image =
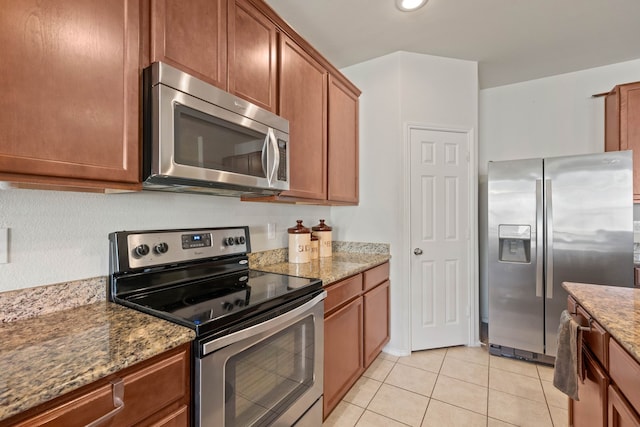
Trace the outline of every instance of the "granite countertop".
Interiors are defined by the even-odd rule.
[[[0,294],[0,400],[0,421],[100,379],[194,339],[195,335],[192,330],[104,300],[105,278],[91,279]],[[384,263],[390,259],[388,244],[348,242],[333,242],[333,256],[302,264],[285,263],[287,248],[249,254],[251,269],[310,278],[320,278],[327,285]],[[61,305],[62,310],[50,312],[64,302],[74,300],[72,307]]]
[[[332,257],[321,258],[302,264],[296,264],[285,262],[281,262],[273,264],[251,266],[252,269],[269,272],[309,278],[318,278],[323,281],[323,285],[327,285],[369,269],[390,260],[390,254],[346,252],[333,252]]]
[[[190,329],[108,302],[103,301],[15,322],[0,323],[0,420],[4,419],[116,372],[194,339],[195,335]]]
[[[640,363],[640,289],[634,288],[565,282],[563,286],[598,323]]]

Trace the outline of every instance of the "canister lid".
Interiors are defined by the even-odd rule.
[[[299,234],[310,233],[310,230],[302,225],[303,220],[297,220],[297,226],[293,227],[287,229],[289,234]]]
[[[312,230],[315,231],[331,231],[332,229],[331,227],[325,224],[325,220],[324,219],[320,219],[320,223],[317,225],[312,227]]]

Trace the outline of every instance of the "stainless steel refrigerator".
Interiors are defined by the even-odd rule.
[[[554,360],[557,348],[556,341],[560,315],[567,303],[567,292],[561,287],[564,281],[580,282],[618,286],[633,286],[633,218],[632,159],[630,150],[566,157],[490,162],[488,170],[488,269],[489,315],[488,333],[491,353],[550,363]]]

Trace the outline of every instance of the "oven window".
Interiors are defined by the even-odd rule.
[[[254,176],[264,178],[265,174],[262,167],[262,149],[267,135],[206,114],[182,105],[176,105],[175,110],[175,138],[174,155],[176,163],[191,166]]]
[[[228,360],[225,367],[225,426],[268,426],[313,385],[314,325],[310,316],[274,335],[235,355]]]

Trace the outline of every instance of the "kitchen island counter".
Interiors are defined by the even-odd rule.
[[[640,289],[634,288],[566,282],[562,285],[575,300],[640,364]]]
[[[194,339],[195,335],[190,329],[108,302],[103,301],[36,317],[0,324],[0,421],[105,377],[137,363],[146,360]]]

